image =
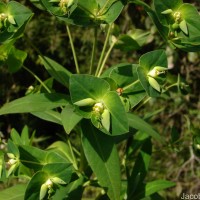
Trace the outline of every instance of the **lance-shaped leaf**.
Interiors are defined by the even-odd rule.
[[[67,95],[56,93],[42,93],[40,94],[31,94],[27,96],[17,99],[5,104],[0,110],[0,115],[7,114],[20,113],[35,112],[39,112],[48,110],[62,106],[63,106],[67,105],[69,101],[69,97]]]
[[[40,55],[40,58],[42,62],[42,63],[48,72],[52,77],[63,85],[67,87],[69,87],[69,79],[71,75],[71,72],[70,72],[65,68],[61,65],[55,61],[47,57],[41,57]]]
[[[99,181],[101,186],[104,188],[108,195],[110,199],[115,200],[119,200],[120,198],[121,183],[120,168],[118,153],[112,137],[105,134],[102,134],[98,129],[93,126],[92,126],[90,122],[85,120],[82,124],[82,143],[85,155],[89,164],[97,177]]]
[[[135,115],[132,113],[128,113],[127,116],[128,116],[129,124],[130,127],[138,130],[142,132],[144,132],[150,136],[151,136],[158,141],[163,143],[164,141],[160,135],[152,128],[150,124],[149,124],[141,118],[139,116]]]

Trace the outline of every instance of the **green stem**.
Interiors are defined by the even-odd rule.
[[[102,72],[106,62],[111,52],[111,51],[113,48],[116,42],[117,41],[113,42],[112,43],[109,48],[105,56],[104,60],[103,60],[99,71],[97,75],[98,78],[100,76]]]
[[[71,47],[72,51],[75,64],[76,68],[76,71],[79,75],[80,73],[79,67],[76,54],[73,42],[70,30],[68,25],[66,25],[67,32],[68,34]]]
[[[138,110],[149,101],[152,97],[148,97],[136,110],[137,111]]]
[[[25,70],[29,72],[41,85],[45,88],[48,93],[51,93],[51,91],[44,83],[36,74],[26,67],[24,66],[22,66]]]
[[[67,139],[67,142],[70,149],[73,161],[73,165],[76,171],[77,169],[78,171],[78,165],[77,167],[76,159],[74,155],[73,150],[71,143],[69,139]]]
[[[165,92],[166,91],[171,88],[175,86],[178,86],[178,83],[173,83],[175,84],[169,85],[169,86],[165,88]]]
[[[26,34],[24,34],[25,38],[29,45],[33,47],[33,48],[38,54],[39,55],[45,60],[45,59],[41,52],[40,51],[33,43]]]
[[[92,74],[93,69],[94,61],[96,54],[97,39],[97,28],[95,25],[94,30],[94,38],[92,50],[92,54],[91,58],[90,67],[89,74]]]
[[[96,77],[99,73],[99,72],[102,62],[105,52],[109,39],[110,34],[112,29],[112,24],[110,24],[108,29],[105,41],[102,52],[101,53],[101,54],[97,67],[95,75]]]
[[[139,79],[135,81],[128,85],[124,87],[123,86],[123,91],[127,90],[128,89],[139,82]]]

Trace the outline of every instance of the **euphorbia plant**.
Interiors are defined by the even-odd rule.
[[[142,47],[148,34],[140,30],[132,31],[126,34],[117,34],[114,30],[114,24],[124,7],[130,3],[142,6],[154,23],[167,45],[169,43],[172,48],[179,48],[186,51],[199,51],[200,47],[199,37],[200,33],[200,17],[194,6],[190,4],[185,4],[180,0],[153,0],[153,8],[139,0],[83,0],[30,0],[33,4],[55,16],[62,21],[68,32],[77,72],[73,74],[57,62],[43,55],[37,50],[41,62],[52,78],[68,89],[68,93],[56,93],[54,89],[35,75],[34,76],[45,90],[28,91],[26,95],[3,105],[0,110],[0,115],[28,112],[40,118],[63,126],[67,136],[73,131],[80,136],[80,153],[73,148],[69,139],[65,141],[56,141],[44,150],[32,146],[32,139],[28,135],[27,127],[25,127],[20,135],[14,128],[11,133],[11,138],[7,143],[7,149],[5,159],[2,153],[0,170],[1,180],[5,181],[9,178],[23,176],[27,181],[27,185],[20,186],[22,198],[27,200],[44,199],[81,199],[84,189],[91,185],[102,189],[101,198],[106,197],[112,200],[125,199],[141,199],[147,197],[159,196],[158,191],[174,186],[174,183],[166,180],[156,180],[149,182],[145,182],[152,151],[151,137],[162,144],[165,142],[162,136],[155,131],[150,125],[132,111],[140,102],[146,102],[151,98],[156,98],[166,93],[171,86],[166,82],[168,70],[167,56],[164,48],[145,53],[139,58],[137,63],[119,63],[105,70],[105,64],[112,49],[117,47],[123,51],[136,50]],[[0,3],[0,42],[1,62],[7,65],[11,72],[15,72],[22,67],[34,75],[31,70],[22,65],[28,54],[15,48],[14,44],[23,35],[25,27],[33,15],[30,10],[18,2],[11,1],[7,3]],[[89,26],[94,27],[95,33],[103,26],[107,32],[103,49],[98,62],[94,62],[97,39],[97,34],[94,34],[94,43],[91,55],[91,63],[88,74],[82,74],[78,62],[69,26],[70,24],[82,26]],[[117,147],[122,142],[127,143],[122,164],[120,161]],[[134,163],[130,166],[126,164],[130,154],[138,155]],[[178,80],[174,85],[178,87],[185,85]],[[11,189],[14,191],[20,188],[16,185]],[[120,173],[122,167],[125,175]],[[8,170],[5,162],[9,164]],[[17,198],[14,193],[12,198]]]

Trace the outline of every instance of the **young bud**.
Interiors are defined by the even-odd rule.
[[[87,99],[83,99],[74,103],[76,105],[81,107],[82,106],[91,106],[95,104],[96,102],[94,99],[90,98],[85,98]]]
[[[46,184],[42,184],[41,188],[40,189],[40,200],[44,199],[45,195],[46,196],[48,188]]]
[[[55,178],[51,178],[51,181],[57,184],[62,184],[60,185],[65,184],[67,183],[65,182],[61,179],[57,177],[53,177]]]
[[[171,14],[173,12],[172,9],[168,9],[162,12],[160,13],[163,14]]]

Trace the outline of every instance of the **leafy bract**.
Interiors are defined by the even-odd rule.
[[[160,95],[161,89],[157,90],[157,84],[161,86],[162,86],[164,82],[166,77],[165,74],[165,70],[167,70],[167,58],[166,54],[164,50],[156,50],[147,53],[141,56],[139,60],[139,65],[137,69],[139,79],[144,89],[145,89],[149,96],[155,97]],[[159,73],[161,72],[157,70],[157,68],[161,68],[162,69],[162,73]],[[149,77],[154,79],[156,86],[152,81]],[[154,74],[150,72],[154,71]],[[154,84],[153,86],[151,85]]]
[[[112,91],[110,91],[104,96],[103,101],[111,116],[111,133],[113,136],[116,135],[120,135],[124,133],[127,133],[129,129],[128,122],[128,120],[125,109],[119,97],[116,92]]]
[[[108,1],[104,0],[98,1],[100,0],[75,0],[71,2],[73,3],[61,5],[59,1],[55,1],[41,0],[41,1],[46,9],[51,13],[55,15],[60,19],[65,21],[67,23],[84,26],[93,25],[97,25],[101,23],[110,23],[114,22],[121,12],[124,6],[123,1],[119,0],[119,1],[114,0]]]
[[[0,33],[0,43],[2,43],[9,39],[16,38],[18,38],[22,34],[24,30],[26,25],[33,15],[33,13],[26,7],[19,3],[15,1],[11,1],[6,4],[1,3],[0,6],[0,12],[5,14],[6,15],[9,22],[9,24],[8,22],[5,28],[4,26],[2,30]]]
[[[126,103],[131,104],[127,106],[127,111],[137,105],[146,95],[146,93],[140,82],[138,80],[137,69],[138,65],[137,64],[133,64],[123,63],[114,66],[103,74],[102,77],[108,77],[114,80],[117,85],[118,86],[114,89],[116,90],[119,88],[123,89],[122,90],[121,94],[119,94],[121,98],[123,103],[126,104]]]
[[[70,91],[72,102],[74,103],[84,99],[90,98],[96,100],[102,100],[103,96],[108,92],[110,88],[108,83],[104,80],[90,75],[86,75],[82,74],[84,75],[72,75],[70,79]]]
[[[199,51],[200,49],[200,43],[198,39],[200,32],[200,16],[197,10],[192,4],[184,3],[180,0],[168,0],[164,1],[154,0],[154,3],[155,11],[161,23],[166,27],[167,27],[168,31],[165,35],[168,40],[169,43],[176,47],[181,49],[185,51]],[[176,17],[178,13],[179,17],[180,15],[180,19]],[[174,28],[175,23],[176,24],[176,28]]]

